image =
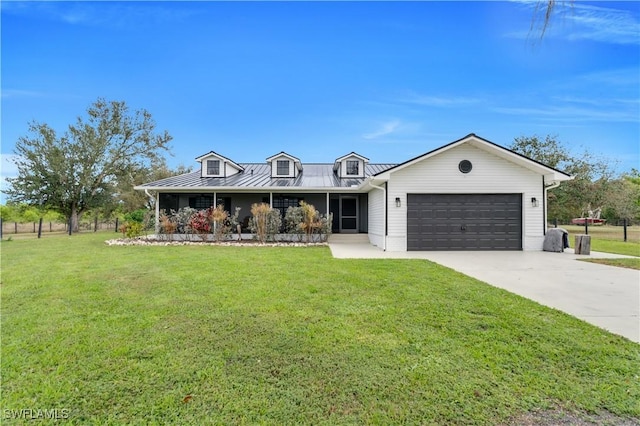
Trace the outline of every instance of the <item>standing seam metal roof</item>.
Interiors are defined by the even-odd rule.
[[[262,163],[238,163],[245,171],[225,178],[215,177],[201,177],[201,170],[144,184],[136,187],[142,189],[158,189],[162,188],[173,189],[183,189],[222,188],[226,187],[233,188],[276,188],[280,187],[295,188],[350,188],[362,184],[366,178],[340,178],[334,173],[333,164],[304,164],[302,173],[294,178],[271,178],[271,165]],[[397,164],[365,164],[365,176],[374,175],[395,166]]]

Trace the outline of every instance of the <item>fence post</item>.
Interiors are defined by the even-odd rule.
[[[0,240],[2,239],[3,235],[3,220],[4,219],[0,218]]]
[[[554,218],[554,228],[557,228],[558,226],[558,219],[556,218]]]
[[[97,215],[94,219],[94,232],[97,232],[98,228],[98,219]]]
[[[71,214],[69,218],[68,229],[68,235],[71,236],[72,234],[72,217]]]
[[[42,231],[42,227],[43,219],[42,216],[39,220],[38,233],[37,237],[38,239],[41,238]]]
[[[627,242],[627,218],[623,219],[623,226],[624,242]]]
[[[588,235],[588,218],[585,218],[585,235]]]
[[[18,232],[18,226],[17,222],[14,222],[14,228],[15,232],[13,233],[17,234]]]
[[[115,232],[118,233],[118,223],[119,219],[120,218],[116,217],[115,224]]]

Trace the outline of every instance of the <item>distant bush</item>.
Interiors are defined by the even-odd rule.
[[[131,222],[144,223],[148,210],[144,209],[140,209],[124,214],[124,218],[126,222]]]

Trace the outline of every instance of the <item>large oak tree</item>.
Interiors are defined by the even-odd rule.
[[[172,138],[166,131],[156,133],[156,125],[150,113],[145,110],[130,111],[124,101],[107,101],[100,98],[87,109],[86,117],[80,117],[61,135],[45,123],[33,122],[29,124],[29,136],[20,137],[15,148],[18,176],[9,180],[8,196],[14,201],[26,203],[58,211],[71,221],[73,231],[77,230],[79,217],[85,212],[111,202],[118,183],[140,173],[141,169],[153,168],[155,164],[164,164],[161,154],[169,149],[168,145]]]

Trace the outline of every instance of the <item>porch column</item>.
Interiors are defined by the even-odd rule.
[[[328,217],[330,205],[330,195],[328,191],[326,194],[326,216]]]
[[[214,200],[213,205],[214,208],[217,208],[217,192],[214,191],[213,196]]]
[[[157,191],[155,197],[155,224],[154,228],[156,234],[159,234],[160,230],[159,217],[160,212],[159,201],[159,191]]]
[[[269,194],[269,205],[272,209],[273,205],[273,194],[271,191]]]

